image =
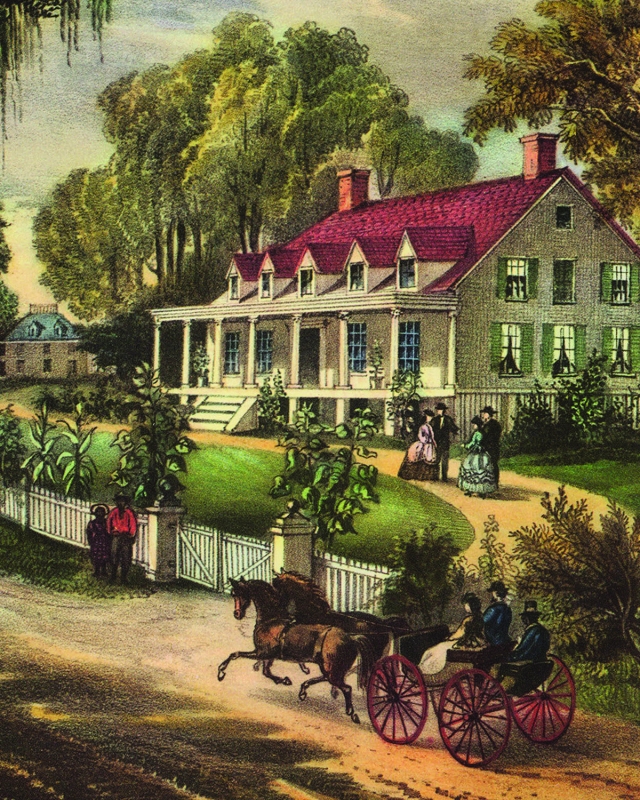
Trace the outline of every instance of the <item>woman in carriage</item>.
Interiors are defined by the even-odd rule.
[[[428,649],[424,654],[419,665],[420,672],[424,675],[439,675],[439,680],[443,679],[440,674],[445,669],[447,660],[447,652],[451,649],[477,650],[486,647],[487,643],[484,637],[484,622],[481,610],[481,601],[474,593],[468,592],[461,598],[466,614],[453,634],[443,641]]]

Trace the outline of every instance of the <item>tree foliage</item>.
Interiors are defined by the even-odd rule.
[[[186,457],[196,446],[186,434],[189,429],[188,418],[192,409],[174,403],[160,382],[158,375],[146,364],[136,368],[133,380],[134,391],[128,399],[133,408],[130,416],[131,426],[118,432],[112,444],[120,450],[118,466],[111,476],[110,482],[131,493],[135,502],[140,505],[150,505],[156,503],[168,505],[175,504],[177,495],[185,488],[177,476],[187,471]]]
[[[26,449],[19,419],[17,419],[11,403],[0,411],[0,479],[3,486],[16,486],[24,476],[22,466],[26,453]]]
[[[283,401],[287,398],[281,371],[277,369],[273,376],[273,384],[270,376],[265,377],[259,390],[258,401],[258,425],[259,429],[269,435],[283,432],[286,427],[287,421],[283,413]]]
[[[630,522],[626,514],[613,502],[607,514],[601,517],[601,529],[596,529],[585,500],[570,505],[565,490],[562,486],[554,499],[546,492],[542,500],[544,522],[521,528],[509,534],[515,539],[514,554],[521,565],[518,581],[519,595],[540,597],[553,616],[555,633],[563,647],[593,660],[610,662],[624,653],[640,660],[640,516]]]
[[[601,197],[617,215],[628,221],[640,207],[640,90],[638,83],[640,60],[637,39],[640,22],[640,0],[542,0],[534,6],[543,23],[536,27],[528,27],[518,18],[500,24],[490,43],[491,55],[468,55],[467,79],[484,81],[484,95],[465,112],[465,132],[482,144],[492,128],[499,127],[508,132],[514,131],[520,119],[537,129],[555,121],[559,125],[562,143],[569,157],[589,165],[584,177],[597,185]]]
[[[387,419],[394,422],[394,427],[402,438],[411,439],[415,435],[419,422],[419,414],[420,390],[423,384],[419,372],[408,370],[397,370],[392,377],[391,389],[392,397],[386,403]]]
[[[79,348],[94,355],[96,366],[103,370],[114,369],[119,379],[128,380],[133,376],[136,368],[151,361],[153,342],[153,323],[151,317],[145,310],[137,309],[133,311],[117,314],[111,318],[79,329],[80,342]]]
[[[293,427],[283,435],[280,443],[285,449],[283,473],[275,477],[269,493],[273,498],[292,497],[297,500],[304,514],[314,521],[316,540],[329,547],[337,534],[355,533],[354,517],[365,512],[367,502],[380,502],[375,489],[378,472],[377,468],[360,460],[375,458],[378,454],[366,446],[366,442],[377,432],[377,420],[369,408],[357,409],[349,423],[332,427],[319,422],[315,413],[309,405],[304,404],[297,412]],[[322,436],[333,435],[339,440],[339,446],[332,448]]]

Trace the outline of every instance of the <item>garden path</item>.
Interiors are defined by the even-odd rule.
[[[467,497],[457,487],[456,482],[460,461],[450,460],[450,475],[448,483],[412,481],[414,485],[434,494],[455,507],[466,516],[477,535],[465,554],[470,563],[476,563],[480,552],[480,540],[484,534],[484,524],[490,515],[494,515],[500,527],[499,539],[510,548],[512,540],[507,536],[508,532],[540,521],[542,512],[540,501],[545,491],[556,495],[559,486],[557,481],[523,475],[510,471],[501,471],[501,486],[499,492],[489,498]],[[191,437],[203,444],[216,444],[234,447],[240,444],[244,447],[267,450],[277,449],[274,441],[250,436],[245,437],[206,432],[194,432]],[[566,486],[567,494],[571,503],[584,498],[596,520],[607,511],[609,500],[600,495],[576,487]],[[378,449],[376,464],[382,473],[396,476],[404,454],[395,450]]]

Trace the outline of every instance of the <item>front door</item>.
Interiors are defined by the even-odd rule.
[[[299,354],[300,362],[300,382],[304,387],[313,386],[319,386],[320,358],[320,328],[302,328],[300,335],[300,350]]]

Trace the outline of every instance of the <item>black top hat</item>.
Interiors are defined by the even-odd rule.
[[[477,415],[472,418],[471,423],[471,424],[475,424],[476,426],[481,427],[482,425],[482,419],[478,416]]]
[[[521,616],[529,618],[536,620],[541,616],[541,612],[538,609],[537,605],[537,601],[533,600],[526,600],[524,603],[524,608]]]
[[[438,402],[435,408],[437,412],[439,410],[444,410],[444,411],[448,410],[448,406],[443,402]]]
[[[428,408],[426,409],[425,409],[423,413],[426,418],[428,416],[431,417],[435,416],[434,412],[432,409]]]
[[[508,594],[508,590],[503,581],[499,580],[495,580],[489,585],[488,591],[497,593],[500,597],[504,597]]]
[[[487,413],[491,416],[495,415],[496,411],[494,410],[492,406],[488,405],[481,410],[481,413]]]
[[[130,500],[129,496],[123,493],[119,493],[115,495],[114,500],[116,503],[121,502],[128,504]]]

